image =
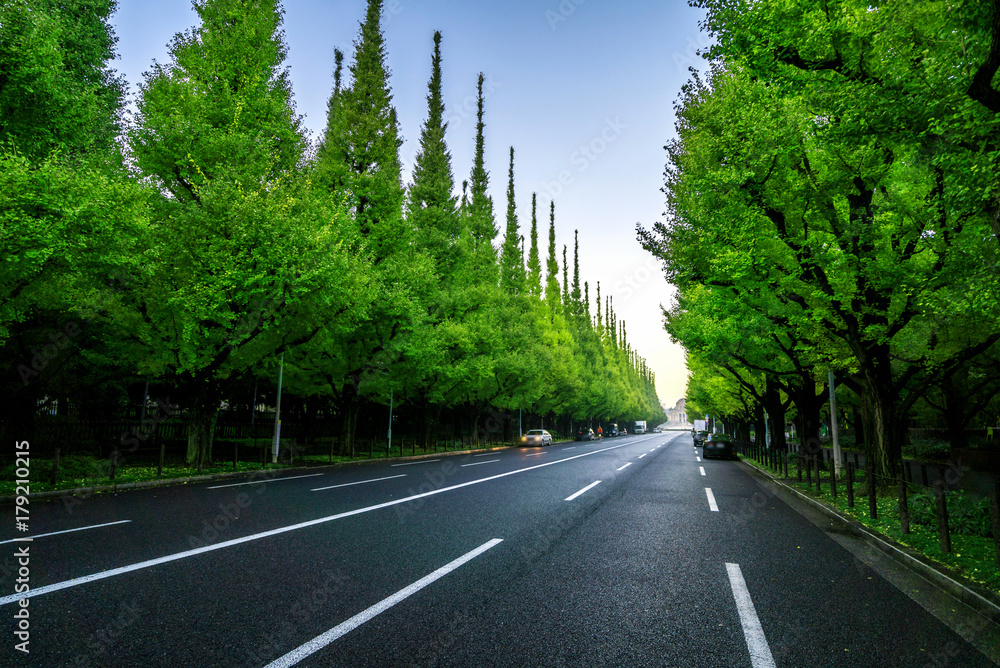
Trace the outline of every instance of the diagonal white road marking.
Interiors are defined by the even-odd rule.
[[[269,664],[264,668],[289,668],[319,650],[432,583],[453,571],[500,543],[503,539],[493,539],[426,576],[317,637]]]

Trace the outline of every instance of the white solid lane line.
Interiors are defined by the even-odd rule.
[[[359,481],[335,485],[312,489],[313,492],[350,486],[364,484],[379,481],[387,480],[402,477],[406,477],[406,473],[397,475],[373,479]]]
[[[750,655],[753,668],[775,668],[775,663],[740,568],[738,564],[726,563],[726,567],[748,649]]]
[[[583,494],[597,485],[601,483],[601,480],[597,480],[563,500],[568,501],[573,500]]]
[[[572,456],[566,458],[492,475],[482,478],[381,503],[270,530],[192,549],[48,585],[32,588],[27,592],[8,595],[0,597],[0,607],[22,599],[41,595],[140,570],[209,552],[273,536],[394,506],[430,496],[527,472],[625,447],[626,443]]]
[[[706,473],[704,467],[699,467],[700,474],[703,476],[706,476]]]
[[[708,500],[710,506],[710,510],[714,512],[719,512],[714,495],[711,488],[706,487],[705,490]]]
[[[296,476],[292,476],[272,478],[265,480],[261,480],[230,484],[218,485],[206,487],[206,489],[213,489],[256,484],[264,484],[274,482],[311,477],[323,476],[325,473],[318,473],[314,474],[307,474]]]
[[[266,668],[287,668],[292,666],[400,602],[500,543],[503,539],[493,539],[426,576],[317,637],[267,665]]]
[[[628,463],[627,463],[621,467],[618,468],[617,471],[620,471],[626,468],[631,465],[631,462],[630,462]]]
[[[410,462],[394,464],[390,465],[392,467],[397,467],[415,465],[430,463],[442,461],[439,459],[431,459],[429,460],[423,460],[414,462]]]
[[[495,459],[493,460],[489,460],[460,465],[460,467],[467,467],[497,462],[502,461],[499,459]]]
[[[29,536],[23,538],[0,541],[0,544],[15,542],[23,542],[27,540],[33,540],[42,537],[68,533],[108,526],[131,522],[133,520],[122,520],[118,521],[88,526],[65,530]]]

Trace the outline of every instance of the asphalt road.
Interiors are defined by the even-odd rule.
[[[0,654],[3,666],[754,666],[991,666],[993,662],[730,461],[701,461],[688,434],[667,433],[413,461],[328,469],[309,475],[247,479],[246,484],[208,483],[95,496],[78,503],[35,502],[30,505],[30,543],[16,542],[14,509],[0,512],[0,609],[8,629],[16,630],[18,551],[29,546],[29,655],[14,648],[22,640],[7,632]]]

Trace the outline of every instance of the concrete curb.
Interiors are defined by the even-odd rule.
[[[519,444],[488,448],[372,459],[361,459],[344,462],[287,468],[258,469],[251,471],[240,471],[194,476],[161,479],[118,484],[93,486],[31,493],[26,496],[30,500],[40,500],[67,497],[65,496],[88,498],[98,493],[126,491],[130,490],[222,480],[237,479],[241,477],[259,477],[261,472],[271,475],[328,469],[332,469],[378,462],[400,462],[459,455],[478,454],[520,447]],[[15,504],[16,495],[0,496],[0,505]],[[553,444],[567,443],[572,441],[553,441]]]
[[[829,516],[845,523],[852,534],[949,594],[993,622],[1000,624],[1000,597],[976,584],[965,580],[962,575],[945,573],[940,567],[922,554],[911,548],[904,546],[868,527],[851,517],[845,515],[825,502],[810,497],[776,478],[769,472],[744,459],[740,459],[739,463],[753,474],[760,475],[772,484],[781,488]]]

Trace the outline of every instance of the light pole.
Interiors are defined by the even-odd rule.
[[[388,436],[387,457],[391,454],[392,423],[393,409],[393,391],[390,387],[390,408],[389,413],[388,432]]]
[[[277,463],[279,450],[281,426],[280,413],[281,396],[283,375],[283,355],[282,353],[279,369],[279,377],[276,403],[275,426],[274,442],[272,448],[272,463]]]
[[[839,476],[841,471],[841,450],[839,440],[839,435],[837,413],[837,406],[835,393],[834,376],[831,369],[828,373],[828,378],[830,402],[830,411],[831,433],[833,443],[835,474]]]

